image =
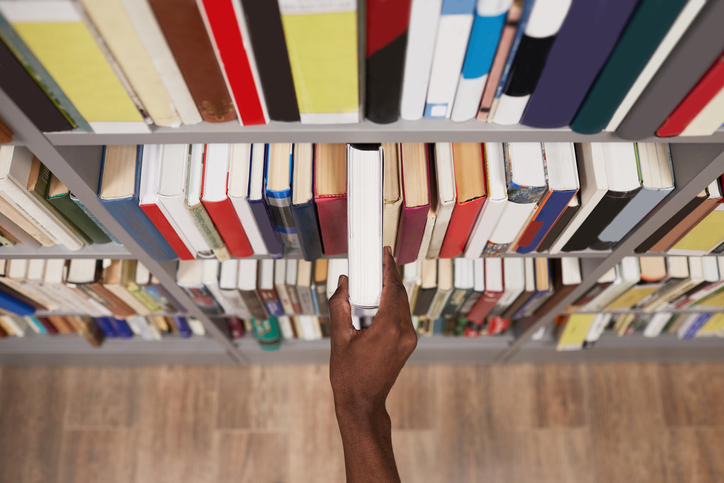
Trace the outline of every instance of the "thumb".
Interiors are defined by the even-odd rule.
[[[348,285],[348,277],[344,275],[340,275],[338,282],[338,287],[329,301],[329,306],[331,325],[330,336],[333,344],[336,342],[347,341],[356,330],[352,324],[351,313],[351,307],[349,302]]]

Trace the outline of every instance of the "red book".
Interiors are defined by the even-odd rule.
[[[403,194],[403,206],[398,228],[398,232],[395,250],[396,264],[401,265],[413,262],[417,259],[427,220],[427,216],[430,209],[430,199],[428,149],[424,143],[402,143],[400,151],[401,163],[401,171]]]
[[[232,202],[227,195],[230,151],[230,144],[206,144],[205,149],[205,156],[204,171],[202,181],[202,202],[232,256],[242,258],[250,256],[254,253]]]
[[[724,52],[722,54],[695,86],[687,95],[657,130],[656,134],[661,137],[674,136],[681,134],[689,124],[699,113],[724,87]]]
[[[38,317],[37,320],[44,326],[47,331],[49,335],[54,335],[58,334],[58,330],[57,329],[47,317]]]
[[[485,261],[485,290],[476,303],[467,315],[466,319],[474,323],[481,324],[484,322],[487,316],[502,296],[505,289],[504,284],[502,259],[498,258],[487,258]]]
[[[486,194],[486,183],[484,167],[483,145],[479,143],[453,143],[453,159],[457,199],[439,255],[440,258],[454,258],[462,253],[485,200]]]
[[[238,18],[232,1],[239,0],[201,0],[216,48],[217,56],[224,72],[235,102],[235,106],[243,125],[266,124],[267,120],[260,99],[260,95],[255,82],[242,35],[239,22],[244,20]]]
[[[495,335],[500,334],[504,332],[509,328],[511,323],[511,319],[498,316],[489,318],[488,323],[488,335]]]
[[[346,164],[346,144],[338,143],[334,144],[316,144],[314,194],[318,216],[324,255],[330,255],[347,254],[347,213]]]
[[[227,325],[232,338],[237,339],[243,338],[244,334],[244,328],[243,324],[239,318],[231,316],[226,319]]]
[[[180,238],[157,204],[139,204],[140,207],[181,260],[194,260],[194,257]]]

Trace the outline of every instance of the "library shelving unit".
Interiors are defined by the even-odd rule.
[[[567,129],[539,130],[519,126],[507,127],[472,121],[461,124],[446,120],[401,121],[388,125],[377,125],[366,121],[359,124],[328,126],[274,123],[264,126],[243,127],[233,122],[218,125],[204,124],[176,129],[156,128],[145,134],[41,133],[0,89],[0,117],[15,134],[14,144],[26,146],[43,161],[124,245],[90,246],[74,253],[61,248],[30,250],[13,247],[0,249],[0,258],[134,258],[143,263],[192,316],[198,318],[206,327],[208,336],[185,339],[168,337],[158,343],[132,339],[107,341],[100,349],[91,348],[80,336],[9,338],[0,341],[0,364],[287,364],[328,363],[330,340],[303,341],[297,340],[283,341],[281,349],[273,352],[262,351],[251,334],[237,341],[230,338],[222,318],[204,315],[175,283],[176,262],[155,262],[112,217],[96,197],[102,145],[118,144],[285,142],[623,142],[615,133],[602,133],[590,136],[580,135]],[[710,136],[665,139],[670,143],[677,186],[662,203],[643,220],[612,251],[563,254],[553,256],[576,256],[582,259],[583,282],[546,315],[520,320],[504,335],[472,339],[435,336],[421,338],[409,362],[418,364],[441,363],[474,364],[520,362],[545,363],[639,361],[705,361],[724,360],[724,338],[682,340],[670,334],[649,339],[637,335],[620,337],[606,333],[591,351],[558,352],[550,329],[542,339],[531,340],[540,327],[551,327],[554,318],[595,284],[597,279],[625,257],[633,255],[636,247],[724,171],[724,130]],[[655,138],[639,141],[663,141]],[[291,253],[287,258],[300,258]],[[528,256],[549,256],[535,253]]]

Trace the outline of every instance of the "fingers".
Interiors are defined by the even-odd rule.
[[[329,307],[331,323],[331,331],[330,335],[333,344],[337,341],[347,340],[355,330],[352,324],[351,313],[351,307],[349,303],[348,286],[348,278],[344,275],[340,275],[338,282],[338,287],[329,301]]]
[[[383,250],[383,292],[384,290],[384,286],[395,283],[402,284],[391,249],[389,246],[385,246]]]
[[[378,314],[372,327],[383,325],[394,325],[401,326],[405,323],[409,324],[410,316],[409,302],[406,291],[398,273],[390,247],[385,247],[383,259],[383,286]]]

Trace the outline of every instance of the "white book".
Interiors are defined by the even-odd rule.
[[[228,195],[246,233],[248,239],[256,256],[269,254],[248,201],[249,178],[251,154],[251,144],[232,144],[229,167]]]
[[[320,335],[315,327],[319,325],[317,321],[315,316],[304,315],[299,317],[300,325],[302,328],[302,333],[300,336],[301,339],[306,340],[315,340],[321,338],[321,333]]]
[[[19,337],[25,337],[26,333],[25,328],[25,324],[21,325],[17,319],[11,316],[0,316],[4,324],[8,326],[11,330],[13,335]]]
[[[415,261],[404,265],[403,272],[403,284],[406,290],[408,297],[408,302],[412,303],[412,298],[414,294],[415,286],[419,283],[420,277],[420,260]]]
[[[287,315],[294,315],[295,313],[287,290],[286,283],[287,261],[283,259],[274,260],[274,285],[280,302],[284,310]],[[293,262],[289,264],[294,264]]]
[[[61,244],[73,251],[79,250],[85,244],[72,231],[56,218],[54,214],[39,200],[29,192],[27,188],[34,156],[27,148],[18,146],[5,146],[0,147],[0,196],[38,228],[56,244]]]
[[[453,290],[453,266],[452,259],[437,259],[438,268],[437,273],[437,290],[428,310],[427,317],[432,320],[439,318]]]
[[[452,143],[435,143],[435,180],[436,184],[437,204],[435,210],[435,218],[431,233],[429,245],[426,251],[426,258],[438,258],[457,199],[454,168]]]
[[[650,338],[658,336],[671,318],[673,314],[669,313],[661,312],[654,315],[648,323],[643,332],[644,337]]]
[[[147,0],[121,0],[131,20],[140,39],[148,53],[184,125],[191,125],[196,124],[202,121],[200,114],[186,84],[170,49]]]
[[[2,284],[6,285],[23,295],[37,302],[51,311],[59,310],[59,306],[46,294],[38,287],[26,280],[28,265],[28,260],[24,259],[13,259],[6,262],[5,269],[5,275],[2,279]]]
[[[422,118],[424,111],[437,35],[437,31],[441,14],[442,0],[412,0],[407,40],[401,102],[401,119],[406,120],[417,120]]]
[[[65,260],[61,259],[48,259],[45,264],[45,269],[42,282],[44,290],[48,293],[55,293],[56,297],[63,300],[72,307],[71,313],[83,314],[95,317],[105,316],[106,314],[97,310],[97,308],[87,302],[87,297],[82,296],[76,291],[69,287],[64,283],[65,269]]]
[[[285,315],[286,316],[281,316],[277,317],[277,321],[279,325],[281,334],[284,339],[294,339],[294,331],[293,331],[290,317]]]
[[[556,36],[566,17],[572,0],[536,0],[525,28],[525,37],[533,39],[544,39]],[[503,93],[500,97],[493,121],[497,124],[504,125],[512,125],[519,124],[531,95],[513,96]],[[528,71],[516,72],[510,74],[514,77],[525,77],[533,75]],[[516,61],[519,56],[526,56],[531,54],[519,50],[516,55]],[[525,79],[529,82],[534,81],[533,86],[537,85],[538,78],[533,79]]]
[[[429,118],[450,118],[457,86],[473,21],[474,0],[444,0],[440,17],[425,107],[424,117]]]
[[[677,44],[707,0],[689,0],[679,14],[677,18],[636,80],[610,120],[604,131],[615,132],[621,123],[670,53]]]
[[[364,308],[373,308],[379,305],[382,289],[382,273],[383,251],[382,241],[383,221],[383,149],[375,144],[372,149],[365,146],[347,145],[347,189],[349,280],[349,301],[352,306]],[[328,288],[331,284],[335,288],[337,278],[328,278]],[[330,267],[335,260],[330,260]]]
[[[157,203],[164,215],[186,246],[193,250],[192,254],[201,257],[211,257],[213,253],[207,241],[198,227],[186,204],[186,197],[190,144],[167,144],[161,146],[159,178],[157,193]]]
[[[211,294],[214,299],[223,310],[225,314],[234,314],[234,308],[228,303],[221,290],[219,284],[219,276],[220,262],[216,259],[209,259],[205,260],[181,261],[179,265],[179,278],[177,283],[182,286],[184,285],[182,275],[182,266],[192,264],[196,266],[201,265],[201,282]],[[190,285],[184,284],[188,287]]]
[[[502,314],[525,290],[525,260],[522,258],[506,258],[502,260],[503,266],[503,270],[504,290],[503,294],[489,314],[489,317]],[[494,259],[490,259],[492,262]]]
[[[219,274],[219,288],[222,296],[228,306],[229,311],[223,303],[224,312],[235,315],[242,319],[250,319],[251,315],[238,289],[238,282],[239,260],[232,259],[221,262],[221,266]]]
[[[599,340],[601,335],[604,333],[605,329],[608,325],[613,315],[609,313],[598,313],[595,317],[587,333],[585,340],[584,345],[589,345],[594,343]]]
[[[714,134],[724,123],[724,88],[718,92],[687,126],[681,134],[681,136],[708,136]]]
[[[580,187],[580,200],[581,206],[563,231],[554,242],[549,251],[550,254],[558,254],[588,217],[609,190],[609,182],[607,173],[606,158],[607,146],[603,143],[583,143],[577,146],[577,157],[579,165]]]
[[[484,248],[504,209],[508,205],[507,198],[503,147],[502,143],[485,143],[484,147],[485,159],[486,186],[487,195],[480,213],[465,247],[465,258],[476,259],[480,257]]]
[[[140,316],[134,316],[126,319],[133,332],[145,340],[161,340],[161,335],[157,328],[144,317]]]
[[[187,317],[187,322],[193,334],[197,336],[206,336],[206,330],[202,322],[195,318],[191,317]]]
[[[435,211],[436,207],[431,206],[427,215],[425,227],[423,231],[423,235],[421,241],[420,247],[418,253],[417,259],[420,260],[427,258],[428,249],[429,249],[436,221],[436,213]]]
[[[42,259],[29,259],[27,262],[27,269],[23,283],[25,283],[33,287],[54,303],[60,311],[71,313],[83,313],[83,311],[78,311],[71,301],[62,296],[52,287],[46,286],[44,282],[44,274],[46,266],[46,260]]]

